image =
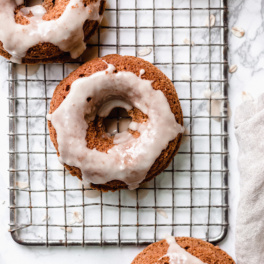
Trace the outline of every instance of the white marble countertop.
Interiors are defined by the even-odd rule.
[[[0,221],[1,225],[0,230],[0,264],[23,263],[31,264],[36,262],[40,264],[62,262],[66,264],[81,262],[102,264],[106,262],[111,263],[129,264],[136,255],[143,248],[131,247],[108,247],[102,248],[98,247],[84,248],[78,247],[74,248],[54,247],[50,248],[30,247],[20,246],[13,241],[8,231],[9,212],[8,207],[9,196],[8,191],[9,179],[7,170],[8,170],[8,105],[7,96],[8,92],[6,79],[7,77],[7,64],[4,59],[0,59],[0,97],[1,117],[0,136],[1,140],[0,165],[0,175],[1,179],[0,192]],[[237,38],[230,33],[229,45],[229,63],[238,65],[238,71],[230,76],[229,91],[230,104],[233,114],[237,105],[241,102],[243,90],[256,98],[261,92],[264,81],[264,22],[263,18],[264,14],[264,1],[258,0],[229,0],[229,28],[235,25],[244,28],[246,33],[243,38]],[[229,139],[230,160],[229,158],[230,174],[229,182],[230,190],[229,201],[230,207],[229,219],[230,225],[228,234],[226,238],[219,246],[228,252],[231,256],[235,258],[234,242],[236,208],[239,194],[239,175],[236,162],[237,148],[233,125],[234,114],[232,115],[229,126],[230,140]]]

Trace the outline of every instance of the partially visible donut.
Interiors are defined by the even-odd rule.
[[[147,247],[140,253],[136,257],[131,264],[179,264],[177,263],[186,264],[235,264],[234,260],[225,252],[219,248],[209,243],[202,240],[193,238],[185,237],[168,237],[167,239],[152,244]]]
[[[139,184],[150,180],[160,173],[167,167],[178,150],[181,142],[183,129],[183,117],[181,108],[174,85],[162,72],[150,63],[135,57],[115,55],[109,55],[102,58],[98,58],[84,64],[62,81],[55,90],[50,104],[49,119],[48,125],[51,139],[62,162],[72,175],[90,182],[92,188],[105,191],[128,188],[132,189],[137,188]],[[128,136],[135,144],[139,144],[136,138],[140,141],[141,146],[151,145],[150,149],[137,149],[133,152],[130,146],[124,144],[125,152],[113,163],[113,167],[120,165],[120,170],[115,171],[116,175],[110,175],[105,179],[108,170],[112,170],[111,166],[107,171],[101,172],[101,163],[106,164],[102,167],[107,167],[108,160],[94,160],[96,155],[100,156],[98,152],[105,154],[111,152],[124,145],[116,143],[114,137],[107,136],[101,115],[99,110],[101,106],[113,101],[118,97],[122,98],[121,106],[115,101],[115,107],[127,107],[126,103],[131,104],[127,109],[134,125],[139,126],[145,129],[143,125],[153,127],[149,134],[139,133],[140,129],[129,130]],[[85,173],[77,166],[78,160],[73,163],[71,155],[78,155],[74,150],[80,139],[70,142],[75,133],[74,128],[69,140],[65,140],[66,136],[62,136],[69,128],[68,124],[73,125],[72,117],[69,121],[67,116],[73,115],[72,111],[79,108],[82,103],[93,112],[93,116],[88,122],[89,126],[83,122],[85,112],[73,118],[77,120],[76,129],[84,123],[86,145],[82,152],[86,152],[88,148],[94,152],[90,159],[80,166],[87,166],[88,162],[96,164],[90,166]],[[139,160],[135,154],[147,151]],[[91,91],[100,95],[88,96]],[[78,101],[74,102],[75,98],[74,93],[78,94]],[[154,106],[155,100],[160,100],[161,103]],[[152,123],[155,117],[158,121],[156,125]],[[147,106],[143,109],[143,100]],[[80,161],[87,157],[78,157]],[[96,82],[100,83],[94,89]],[[60,139],[58,139],[58,128],[60,135]],[[147,95],[152,97],[145,99]],[[122,166],[118,163],[123,161]],[[143,140],[146,134],[146,141]],[[66,144],[71,144],[66,148]],[[154,135],[149,136],[152,132]]]
[[[105,6],[106,0],[43,0],[42,5],[38,5],[31,7],[25,7],[23,0],[0,0],[0,54],[13,62],[31,64],[38,63],[63,62],[75,59],[81,55],[86,48],[85,44],[95,32],[101,21]]]

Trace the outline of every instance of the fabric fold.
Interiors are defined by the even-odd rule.
[[[264,93],[257,101],[251,100],[245,102],[237,108],[235,118],[235,132],[239,148],[238,161],[238,165],[240,173],[240,198],[238,207],[236,231],[236,248],[237,264],[251,264],[264,263]]]

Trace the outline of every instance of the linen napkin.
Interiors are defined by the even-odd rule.
[[[240,197],[237,216],[236,235],[236,248],[237,264],[264,264],[264,94],[255,101],[253,99],[245,102],[237,108],[235,118],[235,133],[239,147],[238,162],[240,173]]]

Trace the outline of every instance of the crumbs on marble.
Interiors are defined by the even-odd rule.
[[[208,101],[207,110],[211,116],[215,121],[220,122],[224,111],[223,107],[224,99],[221,93],[219,92],[213,92],[209,89],[206,89],[204,92],[204,97],[210,99],[212,99]],[[228,102],[227,105],[227,115],[229,120],[232,114],[229,104]]]
[[[229,73],[235,73],[237,71],[238,67],[238,66],[234,64],[235,65],[231,65],[229,69]]]
[[[138,55],[139,57],[143,57],[148,55],[152,52],[152,48],[148,47],[144,47],[146,48],[143,48],[138,51]]]
[[[73,212],[73,214],[72,219],[70,223],[70,224],[81,223],[83,222],[83,218],[81,213],[77,211]]]
[[[184,44],[194,46],[195,45],[194,41],[190,41],[189,39],[185,38],[183,42]]]
[[[72,228],[70,227],[60,227],[60,229],[65,231],[69,233],[72,233]]]
[[[243,102],[248,101],[253,101],[254,100],[251,94],[244,91],[242,93],[242,100]]]
[[[164,210],[160,209],[155,210],[157,211],[157,213],[164,217],[166,219],[168,219],[168,215],[167,214]]]
[[[239,38],[241,38],[245,35],[245,31],[244,29],[240,27],[235,26],[233,27],[232,27],[231,31],[233,34],[235,36]]]
[[[208,27],[212,27],[215,26],[216,19],[215,15],[211,14],[210,17],[209,16],[206,22],[206,26]]]
[[[45,222],[46,220],[50,220],[50,216],[48,215],[44,215],[42,219],[42,222]]]
[[[184,74],[181,76],[181,80],[184,81],[191,81],[191,79],[192,79],[190,75],[186,74]]]
[[[17,180],[16,185],[19,189],[25,189],[29,187],[28,183],[26,182],[22,182],[18,181]]]

